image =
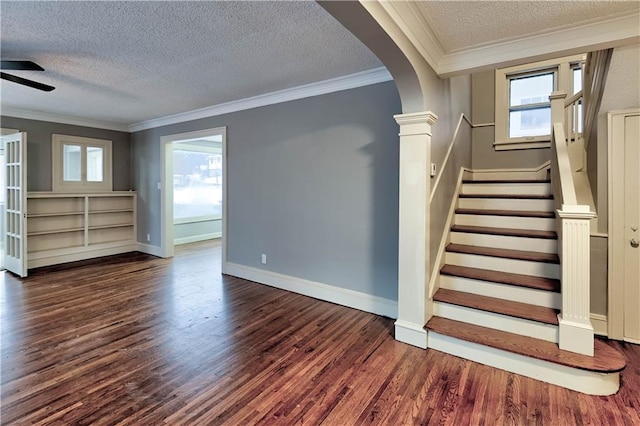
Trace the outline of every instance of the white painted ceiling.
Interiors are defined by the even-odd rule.
[[[105,2],[87,1],[69,2],[47,1],[27,2],[2,0],[0,6],[2,59],[32,60],[45,68],[46,72],[20,71],[10,73],[55,86],[55,91],[46,93],[5,81],[1,83],[2,106],[124,124],[130,124],[192,110],[381,67],[380,61],[358,40],[314,1],[283,2],[188,2],[128,1]]]
[[[30,2],[1,0],[0,5],[0,35],[2,59],[31,60],[45,67],[45,72],[11,72],[17,75],[55,86],[55,91],[46,93],[4,81],[0,85],[1,107],[6,111],[31,111],[111,123],[122,128],[145,121],[195,110],[381,67],[380,61],[360,42],[314,1],[168,1],[40,1]],[[423,24],[424,31],[412,34],[414,42],[426,58],[435,51],[444,70],[450,70],[455,52],[475,52],[476,56],[487,56],[477,50],[479,46],[523,40],[534,35],[603,20],[630,12],[638,14],[640,1],[598,1],[435,1],[407,2],[409,12]],[[428,39],[435,41],[435,49],[424,43]],[[400,2],[389,2],[390,7],[399,7]]]

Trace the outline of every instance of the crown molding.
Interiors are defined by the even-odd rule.
[[[125,132],[129,132],[129,126],[125,124],[116,123],[70,116],[58,114],[7,107],[1,107],[0,115],[10,117],[50,122],[73,125],[94,128]]]
[[[380,2],[380,3],[389,16],[402,30],[410,41],[427,62],[434,70],[438,67],[444,56],[445,52],[439,40],[431,28],[426,17],[419,6],[412,2]]]
[[[239,100],[211,106],[191,111],[153,119],[133,124],[128,127],[129,132],[135,132],[163,126],[216,116],[249,109],[295,100],[356,88],[392,80],[392,75],[383,67],[378,68],[318,82],[295,87]]]
[[[480,47],[445,54],[435,70],[442,77],[448,77],[454,75],[468,73],[485,69],[493,69],[523,63],[548,59],[562,55],[568,55],[621,46],[640,42],[640,14],[636,13],[585,24],[569,28],[565,28],[517,39],[500,42]]]

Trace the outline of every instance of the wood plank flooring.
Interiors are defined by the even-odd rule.
[[[640,346],[617,342],[606,342],[624,353],[629,364],[622,374],[622,389],[612,397],[591,397],[431,350],[426,351],[394,341],[392,320],[220,274],[219,244],[203,243],[177,247],[175,259],[160,259],[138,253],[37,270],[24,281],[4,272],[0,286],[1,362],[1,421],[3,425],[233,425],[273,424],[338,425],[373,424],[396,425],[433,424],[465,425],[470,424],[640,424]]]

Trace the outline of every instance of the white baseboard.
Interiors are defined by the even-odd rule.
[[[591,323],[594,329],[594,333],[597,335],[608,337],[608,329],[607,316],[599,314],[591,313],[590,316]]]
[[[157,246],[150,245],[142,243],[138,243],[137,246],[137,251],[155,256],[163,258],[167,257],[164,253],[161,247]]]
[[[197,235],[188,237],[178,238],[174,239],[174,246],[192,243],[202,241],[213,239],[221,238],[223,232],[217,232],[213,233],[210,233]]]
[[[397,318],[397,302],[392,300],[335,286],[324,284],[243,265],[227,262],[224,266],[225,273],[229,275],[252,281],[326,301],[371,313],[392,318]]]
[[[406,321],[398,320],[395,323],[395,339],[402,342],[424,349],[427,349],[427,340],[428,338],[426,330],[421,326]]]

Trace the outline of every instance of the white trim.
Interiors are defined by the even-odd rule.
[[[434,301],[434,316],[445,318],[470,324],[478,324],[484,327],[530,337],[555,343],[558,343],[558,326],[511,316],[485,311],[463,306],[451,304],[444,302]]]
[[[175,114],[132,124],[128,126],[128,132],[133,132],[215,116],[290,101],[356,88],[388,81],[393,79],[390,73],[383,67],[308,84],[251,97],[206,107],[183,113]]]
[[[610,373],[606,374],[573,368],[482,345],[429,331],[428,336],[428,344],[430,348],[456,356],[506,371],[518,374],[548,383],[591,395],[613,395],[619,390],[619,373]]]
[[[434,268],[431,272],[431,276],[429,280],[428,297],[432,298],[438,288],[438,278],[440,275],[440,270],[445,264],[444,259],[446,254],[445,249],[451,239],[451,227],[454,222],[455,212],[458,203],[458,199],[464,175],[467,171],[463,168],[461,168],[455,190],[451,201],[447,219],[445,223],[445,227],[443,232],[434,264]]]
[[[395,331],[394,335],[395,339],[401,342],[424,349],[427,349],[427,333],[423,326],[417,325],[406,321],[398,320],[395,323]]]
[[[625,117],[640,114],[640,108],[610,111],[607,114],[608,184],[608,230],[609,234],[608,243],[608,318],[607,329],[609,338],[623,340],[624,336],[624,253],[626,245],[623,223],[625,223],[624,204],[625,162],[624,155],[624,144],[620,143],[625,137],[624,123]]]
[[[217,232],[211,233],[201,234],[193,236],[178,238],[174,239],[174,246],[179,245],[187,244],[196,242],[208,240],[221,238],[223,232]]]
[[[85,192],[112,192],[113,188],[113,181],[112,140],[76,136],[57,134],[52,134],[52,154],[51,158],[52,164],[52,191],[56,193],[61,193],[74,192],[78,193]],[[63,176],[64,170],[64,159],[63,150],[65,145],[73,145],[80,146],[81,150],[80,167],[81,165],[81,174],[80,181],[65,181]],[[101,148],[103,152],[102,157],[102,181],[89,181],[87,177],[88,162],[88,147]]]
[[[123,245],[119,242],[116,244],[121,244],[114,247],[108,247],[109,243],[102,245],[102,248],[98,248],[91,250],[87,250],[82,246],[82,251],[72,252],[65,254],[59,254],[57,250],[55,250],[56,254],[46,257],[34,258],[30,255],[27,263],[29,269],[83,260],[118,254],[126,253],[134,251],[138,248],[138,244],[132,243]]]
[[[86,127],[103,129],[129,133],[130,129],[128,125],[124,124],[76,117],[51,113],[36,111],[25,110],[16,108],[7,107],[3,107],[1,112],[2,116],[13,117],[17,118],[42,121],[73,125]]]
[[[497,169],[469,169],[470,173],[482,175],[484,173],[499,173],[503,175],[507,180],[510,176],[515,179],[515,176],[511,176],[519,173],[523,173],[540,172],[550,167],[551,161],[546,161],[539,166],[531,168]]]
[[[214,221],[218,221],[222,219],[221,215],[211,215],[207,216],[198,216],[176,219],[174,219],[174,225],[181,225],[195,223],[209,222]]]
[[[225,266],[225,274],[267,285],[311,297],[371,313],[392,318],[397,318],[397,302],[392,300],[356,291],[291,276],[238,264],[227,262]]]
[[[475,124],[471,123],[471,126],[474,128],[491,127],[495,126],[495,122],[491,122],[489,123],[483,123]]]
[[[227,250],[226,229],[227,217],[227,179],[226,146],[227,142],[226,133],[226,126],[214,128],[169,135],[161,136],[160,140],[161,148],[161,224],[161,257],[172,257],[174,254],[174,236],[173,199],[173,150],[174,142],[210,137],[212,135],[220,135],[223,142],[211,141],[212,144],[221,144],[222,150],[223,179],[222,198],[223,202],[222,221],[222,254],[221,258],[223,274],[226,262]]]
[[[161,247],[146,244],[137,242],[137,251],[147,254],[162,258],[166,258],[165,254]]]
[[[440,77],[449,77],[454,75],[518,64],[550,58],[560,55],[569,55],[637,43],[640,38],[640,28],[638,24],[638,12],[622,16],[618,16],[597,22],[592,22],[568,28],[564,28],[514,40],[507,40],[500,42],[491,42],[491,44],[449,53],[440,60],[435,68]]]
[[[594,313],[590,313],[590,319],[594,330],[594,334],[602,336],[608,336],[607,327],[608,327],[607,322],[607,317],[608,316]]]

